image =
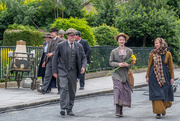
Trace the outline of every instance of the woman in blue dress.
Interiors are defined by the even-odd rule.
[[[168,108],[171,107],[172,103],[172,102],[174,99],[172,84],[174,83],[174,74],[172,57],[171,53],[167,51],[168,46],[166,42],[161,38],[157,38],[154,42],[155,49],[152,50],[149,57],[148,70],[147,68],[146,79],[147,83],[149,83],[149,98],[152,102],[153,114],[154,112],[156,114],[156,118],[161,118],[161,114],[163,116],[165,116],[167,107]]]

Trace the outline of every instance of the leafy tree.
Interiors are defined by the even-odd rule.
[[[92,46],[96,45],[96,42],[95,37],[91,28],[88,24],[86,20],[85,19],[81,19],[70,17],[72,18],[66,19],[61,19],[63,18],[56,19],[54,23],[52,25],[53,28],[56,27],[59,29],[62,29],[66,31],[67,29],[72,28],[77,29],[75,30],[81,31],[81,34],[82,38],[86,39],[88,42],[90,46]]]
[[[106,24],[101,25],[103,26],[95,27],[93,28],[93,32],[95,35],[95,37],[97,41],[98,45],[103,45],[116,46],[118,45],[116,41],[114,39],[115,36],[119,33],[117,28],[111,26],[107,26]]]
[[[155,1],[148,2],[148,0],[139,0],[133,1],[135,0],[131,0],[127,3],[121,5],[120,10],[121,8],[121,12],[119,15],[116,19],[115,27],[116,27],[121,31],[127,33],[130,37],[129,43],[126,44],[129,46],[153,46],[153,40],[157,38],[157,37],[161,37],[165,39],[170,47],[171,47],[176,50],[173,52],[177,53],[178,45],[179,47],[180,37],[180,29],[179,31],[180,25],[180,21],[178,21],[178,17],[176,17],[176,13],[172,10],[169,10],[168,7],[164,1],[162,2],[158,0],[153,0]],[[178,56],[174,53],[175,61],[179,60],[178,59]]]
[[[104,23],[111,26],[114,25],[115,20],[116,16],[117,15],[119,10],[118,7],[119,2],[120,4],[119,0],[91,0],[92,5],[95,7],[98,13],[99,14],[96,14],[92,17],[94,17],[94,21],[95,21],[93,24],[93,26],[98,26],[103,24]]]
[[[168,5],[169,5],[171,9],[172,9],[176,12],[180,19],[180,1],[178,0],[166,0]]]

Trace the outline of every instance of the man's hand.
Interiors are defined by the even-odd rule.
[[[45,56],[50,57],[54,54],[53,53],[49,53]]]
[[[43,62],[42,67],[45,67],[45,62]]]
[[[54,73],[53,75],[56,79],[58,77],[57,73]]]
[[[85,68],[82,67],[81,70],[81,74],[84,74],[85,72]]]

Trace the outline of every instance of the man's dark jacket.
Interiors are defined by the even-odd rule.
[[[87,63],[90,64],[90,61],[91,49],[87,41],[83,39],[81,39],[79,43],[82,44],[85,54],[87,58]]]

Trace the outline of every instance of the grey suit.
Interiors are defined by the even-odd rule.
[[[58,44],[53,58],[53,71],[52,69],[53,73],[58,73],[58,77],[60,78],[60,103],[61,109],[72,110],[72,108],[74,104],[76,90],[77,82],[77,78],[80,78],[81,74],[80,75],[81,69],[82,67],[86,68],[87,61],[86,56],[83,49],[82,45],[76,42],[74,42],[74,49],[71,50],[69,45],[67,39],[67,41],[63,41],[63,42]]]
[[[50,83],[53,76],[52,69],[52,62],[53,54],[52,56],[48,58],[46,55],[44,62],[45,60],[46,66],[46,68],[44,80],[43,84],[41,88],[44,92],[46,92],[48,88]],[[48,42],[48,46],[47,53],[53,53],[54,54],[57,44],[63,41],[63,40],[58,37],[57,36],[55,40],[53,39],[52,39]]]

